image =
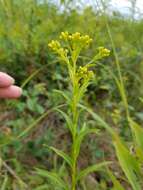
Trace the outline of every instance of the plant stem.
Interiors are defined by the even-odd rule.
[[[72,174],[72,186],[71,190],[75,190],[76,188],[76,183],[77,167],[77,163],[76,148],[75,144],[76,144],[77,133],[78,119],[78,111],[77,107],[78,103],[77,98],[78,84],[76,78],[76,71],[74,71],[74,76],[73,87],[72,106],[72,114],[73,122],[72,120],[73,127],[72,146],[72,150],[71,154],[72,160],[73,161],[71,170]]]
[[[73,141],[72,154],[73,163],[72,168],[72,190],[75,190],[76,186],[76,180],[77,166],[76,168],[77,164],[77,161],[75,155],[75,151],[74,144],[75,144]]]
[[[126,113],[127,118],[130,117],[129,107],[127,97],[125,86],[123,78],[121,71],[120,63],[119,60],[117,52],[115,46],[111,32],[108,20],[106,16],[105,17],[105,23],[107,31],[108,34],[110,39],[113,50],[113,52],[115,59],[115,63],[117,68],[118,76],[117,81],[115,81],[119,90],[120,95],[123,102]],[[103,7],[104,14],[106,15],[105,6],[105,4],[103,0],[101,0],[101,3]]]

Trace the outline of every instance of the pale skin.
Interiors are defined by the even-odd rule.
[[[15,99],[20,97],[22,93],[22,92],[21,88],[15,85],[14,86],[14,82],[15,82],[13,78],[7,74],[2,72],[0,72],[0,98],[3,99]]]

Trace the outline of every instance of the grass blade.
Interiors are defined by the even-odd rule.
[[[105,162],[104,162],[90,166],[83,170],[79,172],[79,174],[77,176],[77,181],[78,181],[85,177],[86,176],[90,173],[94,172],[95,171],[101,170],[101,168],[109,164],[111,164],[111,162],[107,162],[109,161]]]
[[[65,153],[62,151],[55,148],[51,146],[50,148],[49,146],[50,149],[54,151],[54,152],[65,160],[69,165],[70,166],[72,167],[72,161],[70,157]]]
[[[118,180],[116,178],[110,170],[108,168],[108,173],[111,180],[112,180],[113,186],[112,190],[125,190]]]
[[[129,123],[132,130],[134,136],[135,142],[139,148],[140,147],[143,151],[143,129],[140,125],[135,122],[130,118],[129,119]]]
[[[66,93],[60,90],[53,89],[55,90],[52,90],[56,93],[57,93],[63,96],[67,101],[68,102],[70,102],[70,99]]]
[[[26,135],[36,126],[37,126],[38,123],[42,121],[45,117],[55,109],[58,108],[62,107],[64,105],[60,105],[58,106],[57,106],[53,108],[48,110],[36,119],[35,119],[33,123],[31,124],[19,134],[16,138],[21,138]]]
[[[56,183],[58,186],[59,184],[59,187],[63,188],[65,190],[69,190],[69,188],[67,184],[59,177],[57,173],[51,172],[36,168],[36,173],[41,176],[44,177],[48,178],[52,181]]]
[[[139,183],[140,169],[139,162],[135,159],[133,155],[131,155],[128,149],[117,135],[116,138],[114,142],[114,145],[116,150],[116,154],[118,158],[120,164],[122,168],[122,169],[124,172],[129,181],[129,182],[131,185],[133,189],[134,190],[141,190],[141,187]]]
[[[79,104],[79,107],[83,109],[84,110],[85,110],[89,113],[90,113],[93,118],[94,119],[99,122],[102,126],[103,127],[113,136],[115,135],[115,133],[113,129],[102,119],[99,115],[94,112],[89,108],[83,105]]]

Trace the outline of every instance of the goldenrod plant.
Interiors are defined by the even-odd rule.
[[[89,49],[83,48],[81,53],[77,61],[77,71],[89,61],[92,65],[97,60],[96,65],[87,69],[87,70],[96,72],[89,82],[92,83],[88,88],[88,92],[82,97],[78,106],[78,111],[84,109],[91,113],[94,117],[96,121],[90,115],[84,111],[80,113],[78,124],[78,129],[82,129],[82,123],[86,122],[86,126],[91,128],[95,126],[99,127],[104,126],[110,132],[108,133],[103,129],[99,136],[94,134],[90,136],[82,142],[82,146],[76,169],[77,173],[90,163],[98,163],[94,160],[102,161],[103,151],[105,151],[105,159],[113,160],[114,166],[108,167],[107,172],[104,176],[103,172],[95,172],[82,179],[76,187],[79,190],[112,190],[129,189],[134,190],[143,189],[142,175],[143,145],[143,131],[142,127],[143,117],[143,61],[142,57],[143,47],[143,22],[141,12],[134,16],[139,18],[134,20],[129,16],[121,15],[116,9],[111,15],[112,0],[93,0],[90,7],[86,0],[81,1],[84,3],[78,2],[78,7],[76,1],[72,1],[68,4],[67,0],[60,0],[62,5],[55,3],[55,1],[19,0],[0,0],[0,70],[8,73],[14,77],[17,85],[21,85],[23,89],[23,95],[21,99],[7,102],[0,100],[0,144],[1,148],[0,159],[1,174],[0,181],[0,190],[10,189],[31,190],[60,190],[64,189],[60,185],[56,185],[48,179],[34,173],[32,168],[43,168],[51,172],[58,173],[58,177],[67,182],[71,187],[71,167],[57,155],[43,144],[51,145],[62,150],[71,157],[72,140],[69,134],[62,116],[58,108],[72,118],[70,103],[65,102],[63,97],[61,97],[58,90],[53,93],[52,89],[59,89],[64,91],[63,95],[71,100],[72,93],[72,85],[68,79],[66,62],[62,60],[59,54],[54,54],[47,47],[47,43],[53,39],[57,39],[58,34],[62,31],[67,30],[71,32],[77,31],[94,36],[93,42],[88,45]],[[102,61],[96,59],[101,55],[93,53],[102,49],[102,47],[97,50],[97,47],[106,45],[112,52],[111,56]],[[61,47],[68,50],[67,57],[71,60],[70,47],[66,44],[72,44],[68,37],[67,41],[59,40]],[[115,156],[112,150],[113,143],[115,146]],[[113,141],[108,139],[111,133]],[[88,154],[84,148],[88,146]],[[94,176],[100,178],[100,183]],[[110,181],[111,179],[113,183],[112,188]],[[109,121],[108,124],[102,119]],[[89,57],[93,57],[92,61]],[[94,112],[90,109],[94,108]]]
[[[81,145],[82,141],[87,134],[93,133],[97,133],[97,129],[89,128],[86,120],[81,122],[80,119],[80,114],[84,107],[81,102],[82,99],[86,92],[87,88],[92,81],[95,76],[95,74],[92,69],[95,65],[97,60],[101,59],[101,58],[109,56],[110,50],[103,47],[99,47],[97,53],[90,62],[84,65],[80,65],[78,62],[78,58],[82,50],[89,47],[92,40],[88,35],[82,35],[78,32],[71,34],[67,32],[62,32],[60,36],[61,41],[52,40],[48,45],[51,50],[58,56],[60,62],[64,64],[68,71],[69,78],[69,82],[70,86],[68,96],[65,92],[58,90],[56,92],[61,94],[65,98],[66,102],[66,111],[59,109],[55,109],[64,117],[67,126],[70,132],[72,139],[71,148],[71,152],[68,154],[62,151],[57,149],[54,147],[49,147],[57,154],[64,159],[70,169],[71,185],[70,182],[63,181],[56,173],[45,171],[46,170],[37,169],[37,173],[41,175],[49,178],[55,181],[59,186],[66,190],[76,190],[78,182],[84,177],[91,172],[102,169],[100,168],[104,166],[109,162],[104,162],[90,166],[83,170],[79,171],[77,163]]]

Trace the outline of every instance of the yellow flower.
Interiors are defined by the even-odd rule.
[[[67,56],[68,50],[63,48],[60,48],[60,50],[59,48],[57,52],[62,59],[62,60],[67,61]]]
[[[101,57],[105,57],[110,55],[110,50],[103,47],[99,47],[98,50],[99,50],[99,54]]]
[[[66,42],[69,38],[69,34],[66,30],[66,32],[61,32],[60,39],[66,40]]]
[[[75,40],[80,40],[81,38],[81,34],[79,32],[75,32],[77,33],[72,34],[72,39]]]
[[[48,47],[52,49],[55,53],[59,55],[60,58],[66,62],[67,62],[67,57],[68,49],[66,49],[62,48],[61,43],[60,45],[59,41],[55,40],[52,40],[48,45]]]
[[[55,40],[53,40],[48,44],[49,48],[50,48],[63,60],[68,63],[72,60],[72,62],[77,62],[78,57],[83,48],[84,48],[88,47],[91,42],[93,41],[92,38],[91,39],[89,35],[80,35],[82,34],[78,32],[72,33],[74,34],[69,34],[69,32],[65,31],[66,32],[61,32],[61,34],[59,38],[66,43],[60,43],[59,41]],[[98,57],[96,58],[100,59],[103,57],[109,56],[110,52],[111,51],[103,47],[99,47],[98,50],[99,50],[98,54],[94,57]],[[82,67],[79,69],[79,73],[80,75],[83,74],[85,78],[92,78],[93,74],[94,75],[92,71],[88,71],[88,70],[86,67]],[[68,52],[69,50],[69,54]]]
[[[83,47],[89,45],[92,41],[92,39],[87,35],[80,35],[82,34],[78,32],[72,33],[74,34],[69,34],[69,32],[65,31],[67,32],[61,32],[60,39],[62,40],[69,41],[71,43],[76,43],[76,45],[79,45]]]
[[[56,40],[52,40],[48,45],[48,47],[55,51],[61,47],[61,44]]]
[[[87,45],[88,45],[93,41],[92,38],[91,38],[87,35],[85,35],[81,37],[81,40]]]
[[[78,72],[77,73],[77,77],[78,75],[79,79],[83,79],[88,80],[92,79],[94,76],[94,72],[90,70],[87,70],[89,69],[85,66],[80,66]]]

